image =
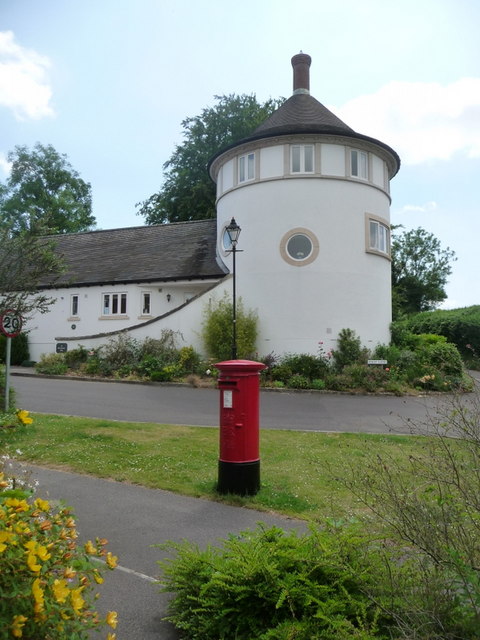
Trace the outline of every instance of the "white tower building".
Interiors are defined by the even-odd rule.
[[[218,153],[210,162],[210,173],[217,186],[217,214],[218,252],[231,269],[231,259],[225,229],[233,216],[242,229],[238,247],[243,253],[237,254],[237,291],[247,309],[256,309],[259,317],[259,337],[257,344],[259,354],[295,352],[316,353],[320,341],[327,350],[334,346],[341,328],[353,328],[365,346],[372,347],[379,343],[388,343],[391,317],[390,208],[389,182],[399,169],[400,161],[395,151],[382,142],[354,131],[309,94],[310,56],[301,53],[292,57],[293,75],[293,95],[247,138]]]

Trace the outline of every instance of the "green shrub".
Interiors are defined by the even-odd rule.
[[[187,374],[192,373],[196,373],[199,371],[201,360],[200,356],[195,350],[192,346],[184,346],[179,350],[178,357],[178,364],[182,371]]]
[[[55,353],[53,354],[42,354],[39,362],[35,366],[35,368],[38,373],[50,375],[64,375],[68,370],[68,366],[66,363],[64,354],[59,354]]]
[[[325,380],[321,379],[313,379],[310,384],[310,388],[314,389],[315,390],[323,390],[327,387],[326,386]]]
[[[406,319],[405,323],[408,330],[414,333],[431,333],[445,336],[448,341],[456,345],[462,356],[470,356],[470,348],[480,354],[480,305],[452,310],[439,310],[417,314]]]
[[[287,382],[287,386],[291,388],[298,389],[306,389],[310,388],[310,380],[305,376],[299,374],[295,374],[289,378]]]
[[[329,368],[327,360],[320,356],[316,356],[304,353],[302,354],[286,354],[281,361],[282,366],[287,367],[294,374],[300,375],[312,380],[316,378],[323,378],[326,374]]]
[[[256,530],[228,536],[221,549],[210,547],[204,550],[189,542],[161,545],[176,553],[175,557],[160,562],[163,571],[162,590],[175,594],[170,602],[168,619],[190,640],[216,640],[223,638],[242,640],[315,639],[332,640],[384,638],[378,627],[388,623],[373,600],[365,595],[366,588],[376,582],[375,571],[364,546],[353,532],[311,528],[308,534],[287,533],[275,527],[269,529],[259,526]]]
[[[135,369],[140,376],[151,377],[153,373],[161,370],[166,363],[163,359],[153,355],[145,355]]]
[[[233,305],[227,293],[218,302],[214,301],[204,309],[204,320],[202,328],[202,335],[206,350],[210,357],[220,361],[232,359],[232,342],[233,330],[232,325]],[[242,299],[237,300],[236,311],[237,358],[251,358],[255,352],[255,345],[257,337],[257,327],[258,319],[255,312],[244,310]]]
[[[113,370],[117,369],[123,365],[131,365],[139,361],[140,355],[140,346],[138,341],[125,333],[121,333],[110,339],[106,344],[101,346],[101,359],[108,361],[109,364]]]
[[[79,345],[78,348],[65,352],[64,357],[65,361],[69,368],[74,369],[78,369],[81,364],[87,361],[88,357],[88,351],[83,346]]]
[[[177,338],[180,334],[170,329],[163,329],[161,332],[160,338],[154,338],[148,337],[138,344],[138,359],[141,360],[149,356],[156,358],[165,364],[169,364],[177,361],[178,359]]]
[[[182,375],[183,371],[179,365],[172,364],[164,366],[161,370],[152,372],[149,378],[153,381],[169,382]]]
[[[17,366],[30,359],[28,341],[28,336],[26,333],[22,333],[15,338],[11,338],[11,360],[10,365]],[[0,361],[5,363],[6,353],[6,342],[7,338],[2,334],[0,334]]]
[[[402,351],[400,347],[394,344],[389,345],[377,345],[372,354],[372,359],[383,359],[387,361],[387,365],[386,366],[390,367],[396,365]]]
[[[368,392],[374,392],[385,388],[390,376],[390,372],[378,366],[372,365],[352,364],[344,367],[343,374],[350,382],[350,387],[352,388],[364,390]]]
[[[459,352],[454,344],[437,342],[429,345],[420,351],[419,356],[423,364],[439,371],[446,376],[460,378],[464,372],[463,362]]]
[[[276,365],[269,370],[269,375],[272,381],[278,381],[286,384],[293,374],[293,372],[289,366],[285,364],[281,363]]]
[[[362,348],[360,339],[352,329],[347,328],[340,331],[337,342],[337,348],[332,350],[335,366],[337,370],[341,371],[345,366],[358,363],[361,364],[365,364],[368,357],[368,351]]]

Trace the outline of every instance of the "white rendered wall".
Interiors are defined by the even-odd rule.
[[[242,229],[238,247],[244,253],[237,253],[237,292],[243,299],[246,307],[257,309],[260,320],[260,335],[257,346],[260,354],[292,352],[316,352],[320,341],[328,351],[334,344],[341,328],[354,329],[364,345],[371,347],[379,343],[388,343],[391,315],[390,260],[386,257],[366,252],[365,217],[367,213],[389,222],[389,197],[385,192],[367,183],[335,178],[289,178],[284,180],[266,181],[242,186],[223,195],[218,202],[217,211],[219,235],[219,250],[226,264],[231,268],[231,256],[222,251],[222,231],[233,215]],[[319,254],[315,261],[305,266],[293,266],[283,259],[280,252],[281,238],[294,228],[304,228],[314,233],[319,242]],[[331,149],[330,170],[334,167],[336,158],[340,167],[338,149]]]
[[[197,351],[202,352],[201,325],[204,306],[208,303],[208,296],[205,300],[201,295],[202,291],[210,290],[212,283],[198,282],[180,283],[132,284],[127,286],[105,287],[96,286],[74,289],[58,289],[46,293],[56,300],[49,313],[35,315],[26,325],[29,337],[30,359],[38,361],[43,353],[55,353],[57,342],[66,342],[70,351],[81,345],[86,348],[96,348],[108,342],[112,337],[112,333],[122,329],[144,324],[130,332],[131,336],[140,339],[147,337],[160,338],[163,329],[170,329],[178,332],[179,346],[193,345]],[[127,303],[127,314],[123,316],[102,316],[102,301],[104,293],[124,293],[128,294]],[[151,292],[151,312],[148,316],[141,313],[142,292]],[[79,295],[79,311],[77,316],[71,316],[71,295]]]

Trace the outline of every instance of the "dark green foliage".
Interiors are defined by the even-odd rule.
[[[88,351],[83,346],[79,345],[79,347],[70,351],[68,351],[64,354],[64,358],[67,365],[70,369],[78,369],[82,363],[86,362],[88,358]]]
[[[31,151],[25,146],[17,146],[7,156],[12,165],[11,172],[0,198],[0,218],[11,227],[14,233],[33,231],[40,225],[50,234],[75,232],[88,230],[96,223],[92,213],[91,185],[82,180],[77,172],[72,168],[65,155],[60,154],[50,145],[44,145],[37,143]]]
[[[15,338],[11,338],[11,365],[18,366],[24,362],[29,360],[30,356],[29,357],[28,335],[24,333],[22,333]],[[0,334],[0,361],[5,363],[6,351],[6,342],[7,338],[2,334]]]
[[[295,374],[288,379],[287,383],[288,387],[296,389],[306,389],[310,388],[311,383],[308,377],[304,376],[300,374]]]
[[[273,383],[282,383],[288,387],[301,389],[312,388],[322,389],[326,387],[323,381],[327,376],[330,370],[330,362],[328,357],[324,354],[321,348],[318,355],[314,355],[306,353],[300,354],[285,354],[282,358],[272,357],[270,358],[268,370],[264,372],[263,379],[268,382]]]
[[[360,339],[352,329],[346,328],[339,332],[336,349],[332,350],[335,366],[337,370],[341,371],[345,366],[358,363],[365,363],[368,357],[368,352],[362,348]]]
[[[410,331],[414,333],[433,333],[444,336],[451,342],[456,345],[463,357],[471,358],[473,354],[480,354],[480,305],[452,310],[440,310],[413,315],[402,322],[393,324],[394,331],[398,334],[402,331]]]
[[[312,526],[308,534],[287,533],[275,527],[269,529],[259,526],[256,530],[230,536],[220,549],[209,547],[204,551],[189,542],[161,545],[176,552],[175,558],[159,562],[163,570],[162,590],[174,593],[168,617],[188,640],[265,640],[269,639],[334,640],[385,638],[378,628],[388,622],[372,599],[366,595],[366,588],[375,581],[375,572],[366,547],[355,533],[340,530],[318,529]]]
[[[65,357],[64,354],[42,354],[39,362],[35,366],[36,371],[39,373],[49,375],[63,375],[68,371],[68,366],[65,361]]]
[[[351,364],[344,367],[342,375],[345,377],[346,381],[350,381],[349,387],[354,389],[363,390],[367,392],[374,392],[380,389],[385,389],[388,385],[390,377],[390,372],[386,370],[381,366],[373,365]]]
[[[161,190],[139,204],[139,214],[145,217],[146,224],[154,224],[212,218],[216,217],[215,200],[215,185],[208,174],[208,163],[215,154],[229,145],[251,135],[255,128],[269,117],[274,110],[281,104],[282,100],[267,100],[263,105],[257,102],[255,95],[233,95],[215,96],[216,103],[214,107],[206,107],[199,116],[186,118],[182,123],[184,138],[184,142],[176,147],[170,158],[164,165],[164,182]]]
[[[326,359],[322,355],[316,356],[309,354],[286,354],[281,361],[281,366],[285,367],[291,370],[293,374],[298,374],[305,377],[310,380],[323,378],[329,369],[329,365]]]
[[[177,334],[170,330],[164,330],[159,338],[147,338],[142,341],[134,339],[126,333],[121,333],[104,345],[96,349],[89,351],[82,346],[62,354],[55,354],[43,355],[36,368],[38,372],[46,374],[62,374],[72,371],[83,373],[87,375],[105,377],[113,376],[118,378],[139,377],[159,381],[170,381],[188,374],[195,373],[200,365],[200,357],[192,347],[182,347],[178,349],[176,345]]]
[[[445,285],[452,270],[450,263],[456,259],[454,252],[449,249],[442,249],[439,240],[432,234],[420,228],[393,236],[391,252],[392,260],[392,288],[393,314],[395,318],[410,314],[433,309],[446,298]]]
[[[35,311],[45,313],[54,302],[54,298],[49,297],[39,290],[39,284],[46,281],[55,282],[55,277],[63,271],[64,267],[62,260],[55,252],[55,240],[39,236],[47,230],[43,227],[20,232],[16,232],[14,223],[3,220],[0,203],[0,314],[12,308],[19,315],[26,319]]]
[[[232,356],[233,328],[233,306],[229,295],[225,294],[218,302],[214,301],[205,308],[202,335],[206,350],[209,356],[219,361],[230,360]],[[245,311],[241,297],[237,300],[236,311],[236,326],[237,358],[252,358],[255,353],[255,345],[257,337],[257,326],[258,318],[254,311]]]

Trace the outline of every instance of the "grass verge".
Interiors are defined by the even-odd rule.
[[[24,461],[180,493],[186,495],[217,500],[297,517],[315,519],[344,517],[363,508],[339,480],[358,468],[374,454],[401,461],[426,446],[426,438],[406,436],[261,430],[261,490],[254,497],[221,496],[215,491],[218,459],[218,428],[179,426],[113,421],[42,414],[34,416],[33,425],[0,430],[0,453]]]

